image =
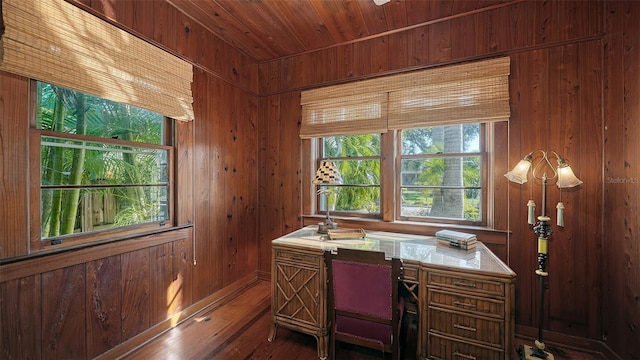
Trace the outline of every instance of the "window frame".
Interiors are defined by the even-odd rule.
[[[331,213],[341,216],[365,218],[370,219],[382,219],[383,209],[382,173],[383,149],[383,134],[381,134],[380,141],[380,156],[336,157],[323,157],[323,149],[324,143],[323,138],[318,138],[314,145],[316,148],[316,153],[320,155],[315,160],[315,164],[314,168],[318,169],[322,161],[330,161],[337,162],[341,161],[366,160],[378,160],[380,163],[381,170],[379,186],[372,185],[366,187],[378,187],[380,194],[380,214],[365,214],[360,212],[331,209]],[[315,207],[315,213],[320,214],[326,213],[321,208],[322,202],[320,199],[321,194],[316,196]],[[350,185],[332,185],[330,186],[341,187],[348,186]],[[321,187],[312,184],[315,190]]]
[[[381,133],[380,188],[380,216],[364,216],[360,213],[331,210],[331,216],[346,224],[357,224],[363,221],[376,221],[394,224],[412,224],[420,226],[444,226],[486,228],[493,228],[495,185],[491,174],[495,166],[494,138],[496,122],[491,121],[487,122],[479,121],[480,127],[480,154],[482,163],[481,177],[482,221],[459,220],[451,219],[401,217],[399,203],[396,199],[400,199],[400,173],[402,156],[400,151],[401,141],[401,130],[390,130],[385,133]],[[308,173],[307,179],[303,179],[303,184],[307,184],[307,196],[303,196],[303,214],[308,214],[312,217],[324,215],[324,211],[319,210],[319,197],[315,192],[316,186],[310,182],[321,159],[321,148],[322,138],[303,139],[303,148],[308,149],[302,155],[309,167],[304,173]]]
[[[403,156],[402,151],[402,130],[397,131],[396,140],[397,151],[395,159],[397,172],[395,174],[396,176],[395,197],[398,201],[394,201],[395,205],[396,217],[398,221],[408,221],[417,222],[480,226],[487,226],[487,213],[490,211],[487,203],[487,185],[489,162],[487,148],[487,141],[486,137],[488,124],[483,122],[478,122],[479,126],[479,151],[470,153],[450,153],[438,155],[439,154],[427,154],[410,157],[419,159],[473,156],[480,156],[481,160],[481,173],[480,180],[481,200],[482,204],[481,209],[481,217],[480,221],[476,221],[461,219],[430,217],[404,216],[401,213],[401,194],[402,188],[401,173]]]
[[[89,244],[109,242],[126,237],[147,235],[147,234],[165,230],[175,226],[176,197],[175,180],[175,145],[173,141],[175,129],[175,121],[163,115],[163,133],[162,144],[153,144],[117,139],[107,138],[37,129],[37,110],[36,106],[37,90],[37,81],[32,79],[30,85],[29,116],[30,120],[29,133],[29,173],[32,174],[29,181],[30,251],[33,252],[77,247]],[[43,136],[72,140],[143,148],[167,150],[168,171],[167,192],[169,198],[168,205],[168,219],[152,221],[139,224],[75,234],[68,234],[57,237],[42,239],[41,234],[42,221],[41,216],[41,193],[42,189],[41,176],[41,140]]]

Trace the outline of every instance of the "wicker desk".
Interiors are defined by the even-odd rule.
[[[418,304],[418,356],[423,359],[452,359],[456,358],[499,359],[509,359],[514,330],[514,292],[516,274],[499,259],[483,244],[479,242],[474,250],[468,251],[453,249],[437,243],[434,237],[374,231],[367,231],[364,239],[325,240],[323,236],[316,233],[317,226],[308,226],[272,241],[272,325],[268,341],[275,341],[278,325],[314,336],[318,340],[318,358],[326,359],[328,353],[327,288],[327,278],[322,253],[342,248],[384,251],[389,258],[400,258],[403,262],[403,285]]]

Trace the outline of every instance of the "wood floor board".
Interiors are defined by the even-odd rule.
[[[260,281],[245,289],[230,301],[204,310],[155,339],[136,351],[121,358],[128,360],[269,360],[317,360],[317,343],[315,337],[279,327],[275,341],[271,342],[267,341],[271,324],[271,283],[266,281]],[[372,360],[383,358],[379,352],[351,345],[338,343],[336,353],[336,360]],[[555,346],[549,346],[554,351],[557,360],[588,360],[605,359],[601,355],[584,353]],[[416,360],[415,349],[415,328],[412,335],[407,337],[409,343],[404,345],[404,360]],[[514,346],[530,343],[516,337]],[[514,348],[512,353],[514,360],[519,359]]]

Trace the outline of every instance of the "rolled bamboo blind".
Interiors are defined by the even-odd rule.
[[[66,2],[62,0],[2,0],[2,13],[5,31],[0,40],[0,69],[6,71],[107,99],[143,108],[178,120],[193,121],[191,84],[193,76],[192,65]]]
[[[437,68],[304,91],[301,95],[302,117],[301,137],[305,138],[364,133],[385,132],[389,130],[476,122],[507,121],[510,115],[508,77],[510,73],[510,58],[504,57],[494,59]]]

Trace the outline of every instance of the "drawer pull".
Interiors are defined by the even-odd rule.
[[[456,358],[460,358],[472,360],[476,360],[476,357],[471,355],[459,353],[457,350],[455,353],[454,351],[454,355]]]
[[[454,324],[454,328],[460,329],[463,330],[474,332],[478,331],[477,330],[476,328],[464,326],[459,324]]]
[[[454,305],[469,308],[475,308],[476,306],[474,304],[470,303],[461,302],[457,301],[453,301]]]
[[[471,283],[460,281],[455,281],[453,284],[456,286],[468,288],[476,288],[477,286],[477,284],[475,283]]]

